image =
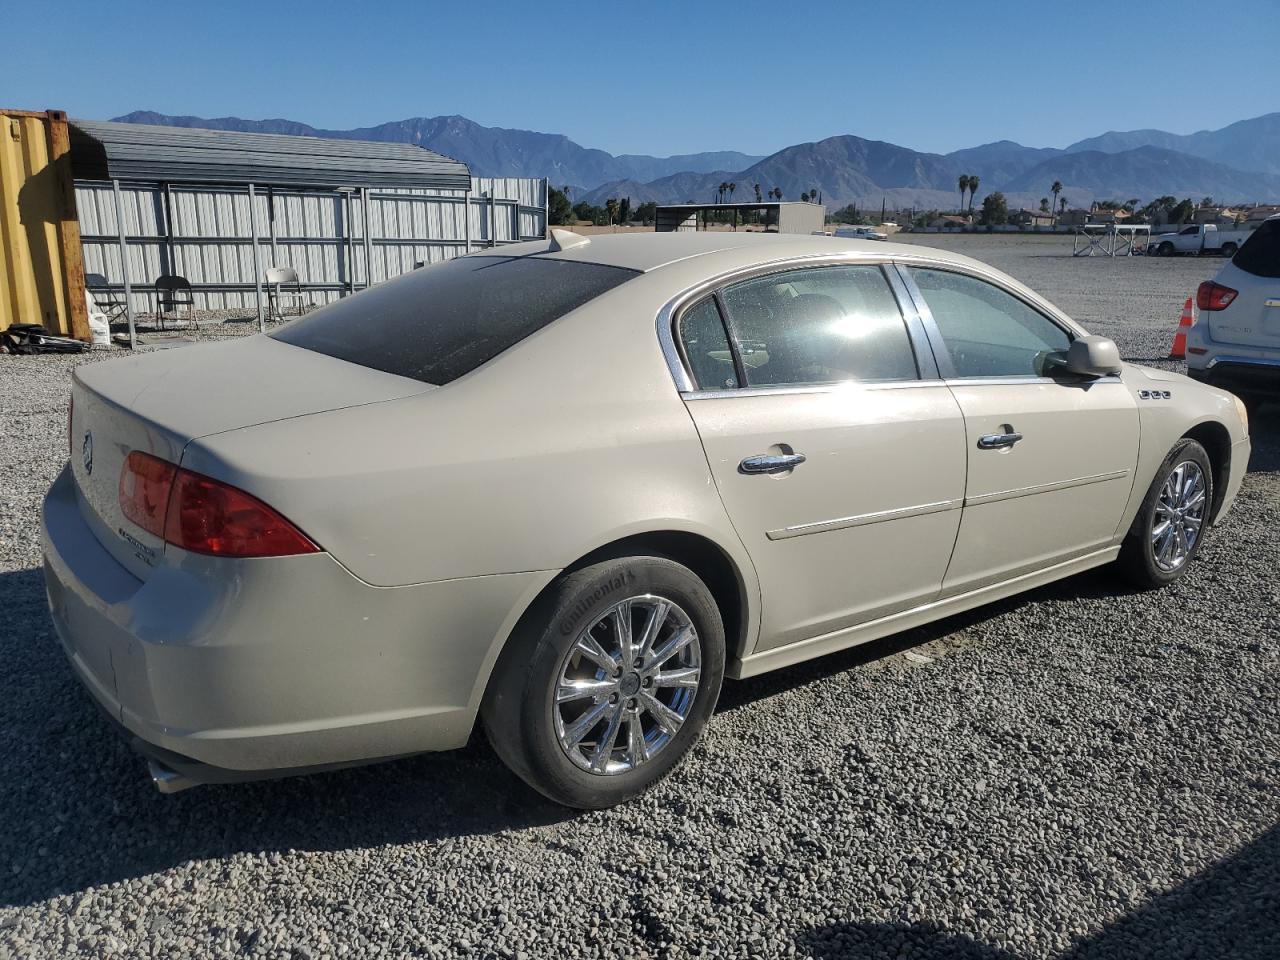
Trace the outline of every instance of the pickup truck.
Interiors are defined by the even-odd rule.
[[[1232,257],[1252,232],[1251,230],[1238,229],[1222,230],[1213,224],[1186,225],[1177,231],[1151,235],[1147,245],[1147,253],[1162,256],[1170,256],[1176,254],[1196,254],[1214,253]]]

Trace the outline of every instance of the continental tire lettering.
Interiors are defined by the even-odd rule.
[[[561,636],[567,636],[574,632],[584,617],[606,598],[621,590],[629,583],[637,581],[634,572],[628,570],[612,578],[592,591],[589,595],[579,598],[567,612],[558,625]]]

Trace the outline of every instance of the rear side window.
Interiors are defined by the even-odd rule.
[[[681,345],[698,390],[714,390],[731,389],[738,386],[733,357],[725,329],[719,311],[713,298],[708,297],[685,312],[679,322]]]
[[[750,387],[831,383],[845,381],[889,381],[917,379],[918,373],[906,325],[889,284],[878,266],[854,265],[795,270],[758,277],[726,288],[723,293],[731,330]]]
[[[445,384],[461,377],[567,313],[639,274],[635,271],[603,265],[532,257],[480,257],[459,258],[412,272],[331,304],[292,322],[271,336],[281,341],[356,364],[438,385]]]
[[[1256,276],[1267,278],[1280,278],[1280,220],[1266,220],[1250,235],[1234,256],[1232,262],[1236,267]]]

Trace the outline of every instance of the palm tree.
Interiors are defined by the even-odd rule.
[[[728,185],[728,190],[730,198],[730,202],[732,202],[733,195],[736,189],[736,182],[730,182]]]
[[[976,175],[970,175],[969,182],[970,197],[969,202],[969,210],[972,211],[974,201],[976,197],[976,192],[980,183],[980,177]]]
[[[761,188],[759,183],[754,183],[754,190],[756,202],[758,203],[762,202],[762,195]]]
[[[619,210],[619,204],[617,198],[609,198],[606,202],[606,208],[609,219],[609,224],[613,225],[617,217]]]
[[[1060,181],[1055,180],[1051,186],[1050,191],[1054,198],[1054,206],[1057,207],[1059,202],[1059,195],[1063,189],[1063,186]],[[1065,203],[1062,208],[1065,212]]]
[[[1040,211],[1047,214],[1050,213],[1050,207],[1048,197],[1040,199]]]
[[[958,185],[961,202],[959,208],[962,212],[965,208],[965,195],[969,188],[970,184],[970,177],[966,174],[961,174],[958,179]]]
[[[1067,208],[1068,202],[1067,198],[1063,197],[1059,201],[1059,208],[1061,213],[1065,214]]]

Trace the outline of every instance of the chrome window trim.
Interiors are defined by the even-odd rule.
[[[683,361],[675,336],[675,325],[682,310],[706,294],[715,292],[729,283],[751,279],[757,276],[815,266],[854,265],[880,266],[896,299],[897,293],[888,274],[892,270],[893,258],[880,252],[856,253],[844,251],[836,254],[812,254],[778,259],[735,268],[713,276],[676,294],[659,310],[656,319],[657,334],[664,358],[677,388],[683,394],[695,392],[696,387]],[[712,392],[738,395],[748,389],[792,389],[788,387],[770,388],[738,388]],[[899,307],[904,316],[904,323],[909,319],[900,300]],[[920,370],[920,359],[917,354],[917,366]],[[913,350],[917,349],[913,340]]]
[[[1205,367],[1209,370],[1220,363],[1228,363],[1242,365],[1273,367],[1280,367],[1280,359],[1231,355],[1218,355],[1211,358]]]
[[[875,381],[850,380],[808,385],[789,385],[731,388],[716,390],[694,390],[680,391],[681,398],[690,401],[716,399],[728,397],[736,398],[758,396],[814,394],[830,393],[855,388],[868,391],[875,390],[942,388],[946,383],[937,379],[925,380]]]
[[[1062,386],[1091,386],[1099,384],[1113,384],[1122,382],[1120,375],[1112,374],[1098,377],[1082,378],[1075,380],[1059,379],[1051,377],[1022,376],[967,378],[950,377],[943,381],[949,387],[955,388],[971,386],[996,386],[1050,384]]]

